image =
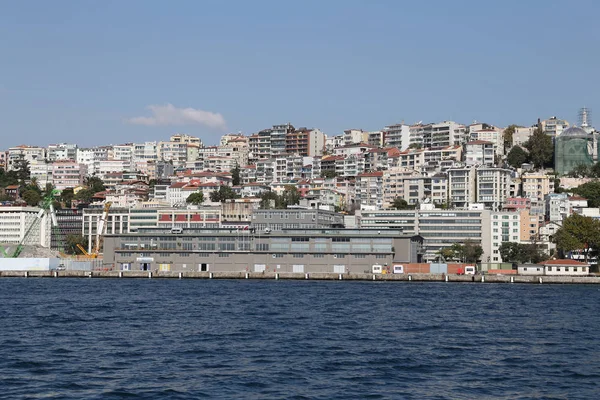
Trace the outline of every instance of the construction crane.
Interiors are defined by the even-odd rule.
[[[97,258],[99,254],[100,250],[100,241],[105,232],[106,224],[109,212],[112,202],[106,202],[103,209],[103,212],[98,223],[97,228],[95,243],[94,249],[91,255],[93,258]]]
[[[88,253],[85,249],[81,244],[77,243],[76,246],[82,253],[85,256],[91,258],[96,258],[97,256],[96,254],[92,254]]]

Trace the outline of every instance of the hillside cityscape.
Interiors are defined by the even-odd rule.
[[[390,124],[375,132],[352,128],[336,135],[290,123],[277,124],[253,134],[227,133],[216,143],[205,143],[198,137],[176,132],[168,140],[117,144],[83,148],[74,143],[51,144],[46,147],[26,143],[0,152],[0,244],[6,246],[22,243],[79,255],[77,244],[92,252],[102,210],[109,208],[105,234],[133,233],[139,228],[217,228],[274,230],[330,227],[392,229],[424,237],[424,261],[447,260],[494,263],[537,262],[556,256],[589,261],[595,258],[594,244],[600,244],[600,194],[599,133],[592,127],[590,110],[582,108],[576,124],[557,117],[538,120],[530,126],[500,127],[477,121],[467,125],[451,121]],[[316,209],[336,218],[319,218],[312,224],[300,223],[286,214],[271,214],[271,210],[297,210]],[[59,229],[51,229],[52,215],[45,215],[43,224],[28,231],[40,208],[47,211],[52,204]]]

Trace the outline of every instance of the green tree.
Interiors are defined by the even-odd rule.
[[[594,207],[592,208],[600,207],[600,181],[591,181],[577,187],[577,188],[573,189],[573,192],[587,199],[588,201],[588,207]]]
[[[499,248],[499,252],[501,257],[504,262],[513,262],[511,263],[521,262],[522,257],[521,253],[521,249],[519,243],[513,242],[503,242]]]
[[[592,167],[590,167],[584,164],[580,164],[576,166],[567,174],[568,177],[577,178],[581,178],[588,177],[591,175],[592,171]]]
[[[463,253],[465,262],[470,262],[474,263],[480,260],[483,253],[483,250],[481,246],[475,242],[470,240],[466,240],[463,245]]]
[[[391,206],[391,208],[393,208],[399,210],[407,210],[416,208],[412,205],[409,205],[404,199],[400,197],[396,197],[393,202]]]
[[[37,206],[40,202],[42,198],[40,194],[36,191],[31,189],[27,189],[21,193],[21,198],[30,206]]]
[[[4,188],[11,185],[16,185],[20,182],[17,176],[16,171],[10,170],[12,171],[7,171],[3,168],[0,168],[0,187]]]
[[[290,205],[295,205],[299,204],[300,194],[295,186],[291,185],[286,185],[283,192],[281,196],[281,208],[286,208]]]
[[[326,170],[328,171],[322,171],[320,175],[322,177],[320,178],[324,178],[328,179],[337,177],[337,173],[334,171]]]
[[[71,203],[74,197],[74,193],[73,188],[67,188],[62,190],[59,198],[61,202],[65,205],[65,207],[69,208],[71,207]]]
[[[538,120],[538,126],[534,133],[524,145],[529,153],[529,158],[536,168],[542,168],[545,166],[551,166],[554,150],[554,145],[550,136],[544,133],[540,122]]]
[[[505,151],[505,154],[507,149],[511,149],[513,145],[513,136],[518,126],[513,124],[507,127],[504,131],[503,136],[503,143]]]
[[[418,143],[411,143],[408,147],[408,149],[421,149],[422,147],[422,145]]]
[[[508,153],[507,158],[507,163],[511,166],[515,168],[520,168],[523,163],[527,162],[528,158],[528,154],[522,147],[517,145],[513,147]]]
[[[241,182],[241,171],[239,165],[235,164],[237,165],[230,171],[232,175],[232,185],[235,186],[239,186]]]
[[[231,199],[240,198],[239,197],[230,186],[225,185],[221,185],[218,190],[216,190],[210,193],[210,200],[214,202],[224,202],[227,200]]]
[[[78,235],[68,234],[65,239],[65,247],[64,249],[65,253],[73,255],[82,255],[81,251],[77,248],[77,244],[78,244],[85,248],[88,245],[85,239],[82,235]]]
[[[260,196],[261,200],[259,204],[259,208],[262,209],[268,209],[277,208],[280,202],[279,197],[276,193],[270,190],[267,190],[262,192],[261,191]]]
[[[189,195],[186,200],[186,203],[191,204],[197,205],[202,204],[204,200],[204,196],[202,192],[197,192]]]
[[[74,199],[79,201],[83,203],[90,203],[94,194],[95,194],[92,190],[88,188],[89,189],[82,189],[77,192],[74,196]]]
[[[105,187],[104,183],[99,177],[93,176],[88,176],[85,181],[85,185],[91,190],[93,194],[100,192],[105,191]]]
[[[500,254],[504,262],[519,263],[537,263],[546,259],[546,255],[541,251],[540,246],[536,243],[529,243],[503,242],[499,249]]]
[[[577,214],[573,214],[563,220],[563,225],[557,231],[552,239],[563,255],[574,250],[582,250],[586,261],[587,262],[590,249],[595,248],[599,248],[600,242],[600,221],[594,219],[590,217],[584,216]]]

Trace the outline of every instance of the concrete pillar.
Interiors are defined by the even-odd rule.
[[[152,271],[148,272],[148,278],[151,279],[152,277],[152,272],[150,272]]]
[[[342,274],[339,274],[339,280],[340,280],[344,279],[342,278]]]
[[[249,279],[249,274],[247,271],[245,274],[245,279]]]
[[[123,278],[123,271],[119,271],[119,276],[118,274],[119,278]]]
[[[211,271],[209,274],[209,279],[213,279],[213,274]]]
[[[307,272],[305,275],[305,279],[308,280],[309,279],[309,275]]]
[[[485,282],[485,278],[482,274],[481,281],[482,283]]]
[[[183,277],[183,273],[181,272],[179,272],[179,279],[182,279]]]
[[[410,281],[412,281],[412,277],[410,274],[408,277],[409,282]]]
[[[277,272],[275,275],[275,279],[278,280],[279,279],[279,275]]]

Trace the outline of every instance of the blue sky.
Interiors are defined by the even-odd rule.
[[[600,61],[599,1],[415,1],[383,0],[260,1],[39,1],[0,2],[0,150],[20,144],[76,143],[83,146],[162,140],[177,132],[200,136],[206,144],[215,144],[223,133],[240,131],[249,134],[278,123],[319,128],[332,136],[352,127],[375,131],[390,123],[451,120],[467,124],[475,120],[502,126],[512,123],[531,125],[538,119],[556,115],[575,123],[578,109],[585,105],[600,114],[598,66]]]

